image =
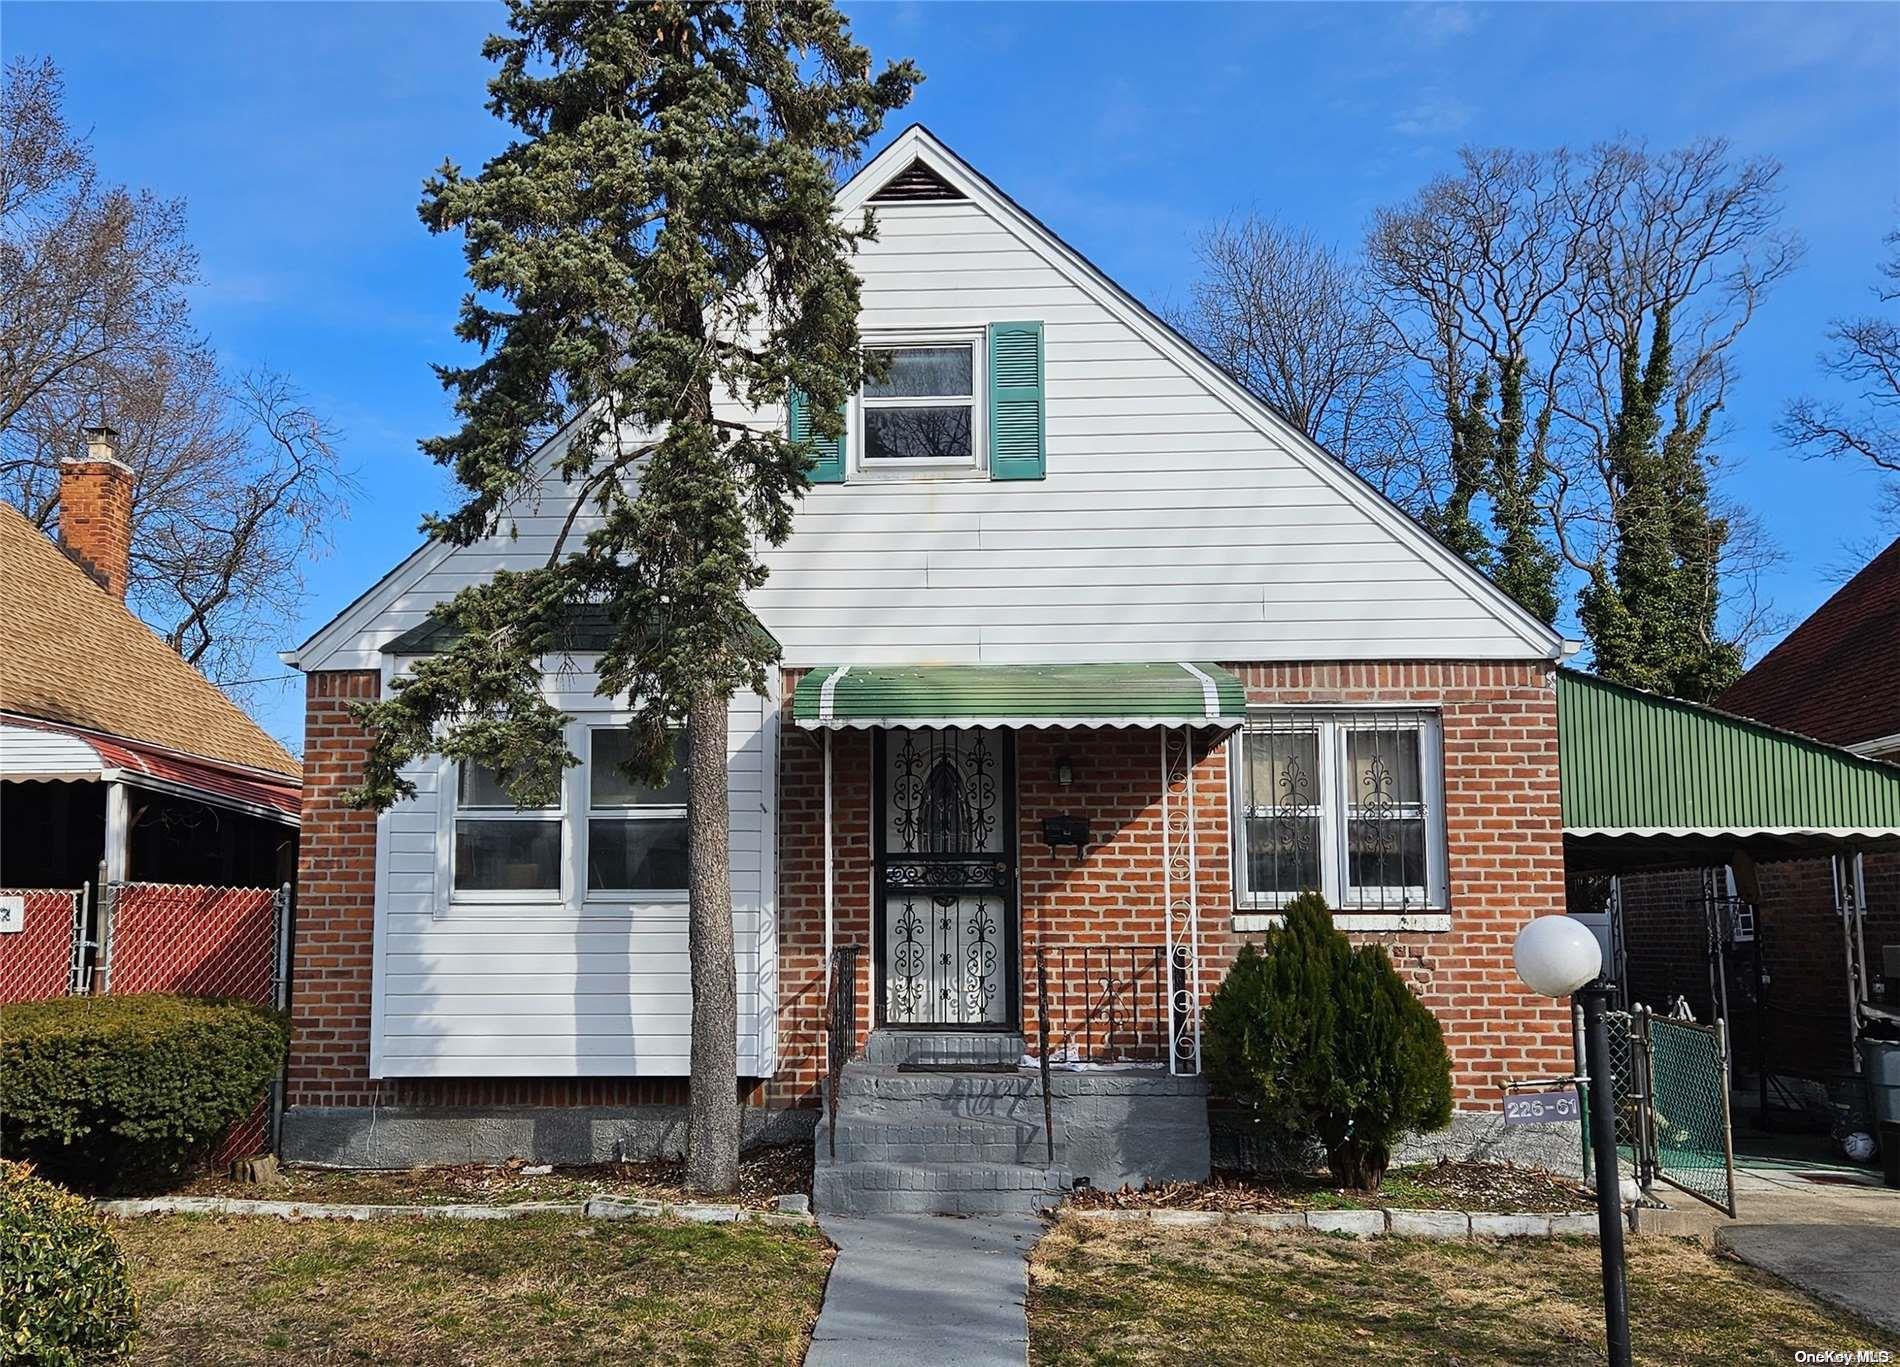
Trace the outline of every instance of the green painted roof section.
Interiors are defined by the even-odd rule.
[[[1567,833],[1674,830],[1735,832],[1810,831],[1900,832],[1900,766],[1865,759],[1850,752],[1706,707],[1624,686],[1580,671],[1562,670],[1556,675],[1563,825]]]
[[[807,728],[925,725],[1100,726],[1239,725],[1245,716],[1246,692],[1239,680],[1215,664],[1145,663],[875,667],[824,667],[802,677],[794,697],[794,720]]]

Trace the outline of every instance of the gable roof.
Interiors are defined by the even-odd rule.
[[[0,711],[151,744],[184,754],[301,780],[301,768],[288,751],[158,637],[119,600],[98,585],[17,509],[0,501],[0,560],[8,590],[0,596]]]
[[[839,189],[838,210],[850,216],[875,201],[878,191],[894,177],[921,166],[989,212],[1116,317],[1197,378],[1252,425],[1273,440],[1391,534],[1431,563],[1521,638],[1534,656],[1556,660],[1568,653],[1564,639],[1417,523],[1412,517],[1231,376],[1203,352],[947,146],[921,123],[911,125]]]
[[[1896,539],[1715,701],[1720,708],[1836,745],[1851,746],[1900,734],[1900,590],[1900,539]]]
[[[848,218],[864,208],[929,210],[934,205],[876,202],[889,185],[925,176],[949,187],[1096,306],[1149,345],[1244,426],[1266,437],[1279,457],[1305,470],[1315,481],[1432,572],[1452,596],[1470,605],[1470,615],[1498,624],[1497,637],[1512,657],[1556,660],[1569,653],[1562,638],[1430,534],[1410,516],[1259,399],[920,125],[911,125],[837,191],[837,212]],[[282,659],[301,670],[371,667],[382,641],[366,644],[364,639],[384,613],[401,605],[401,627],[415,626],[418,605],[405,596],[455,552],[448,544],[430,540]],[[573,422],[550,439],[534,460],[537,471],[551,469],[573,434]]]

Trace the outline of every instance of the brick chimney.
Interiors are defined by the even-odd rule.
[[[59,539],[66,551],[113,595],[123,600],[128,588],[134,471],[117,457],[117,431],[102,425],[83,428],[87,454],[61,460],[58,521]]]

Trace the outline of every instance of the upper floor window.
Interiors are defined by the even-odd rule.
[[[982,337],[975,334],[942,334],[882,341],[869,348],[882,373],[866,382],[859,403],[862,462],[866,469],[900,471],[924,467],[980,469],[983,465],[983,427],[976,382],[982,363]]]
[[[1243,905],[1272,908],[1307,888],[1320,890],[1334,908],[1350,911],[1394,912],[1445,907],[1447,894],[1440,728],[1436,715],[1412,711],[1356,711],[1263,710],[1252,713],[1233,750],[1236,883]]]

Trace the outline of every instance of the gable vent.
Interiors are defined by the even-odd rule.
[[[895,176],[869,197],[872,202],[961,201],[966,197],[920,161],[913,161],[907,169]]]

